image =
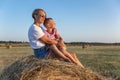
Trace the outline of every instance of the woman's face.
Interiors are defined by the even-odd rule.
[[[43,23],[45,19],[45,15],[46,15],[43,11],[39,11],[38,15],[35,15],[35,19],[37,23],[42,24]]]

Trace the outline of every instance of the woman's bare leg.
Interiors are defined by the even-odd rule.
[[[55,58],[55,55],[50,49],[49,54],[44,58],[47,59],[51,59]]]

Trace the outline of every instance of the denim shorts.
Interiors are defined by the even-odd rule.
[[[42,48],[34,49],[34,53],[35,57],[40,58],[45,58],[49,53],[49,49],[46,49],[46,47],[40,47]]]

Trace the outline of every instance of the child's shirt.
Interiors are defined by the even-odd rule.
[[[55,30],[54,28],[52,33],[49,33],[46,29],[45,33],[47,36],[48,37],[51,39],[57,40],[55,39],[57,39],[57,35],[60,35],[59,31],[55,28]]]
[[[52,30],[54,31],[51,33],[50,33],[46,30],[45,29],[45,33],[47,36],[48,37],[51,39],[58,40],[59,42],[60,38],[60,33],[59,32],[56,28]],[[62,44],[61,42],[61,46],[56,46],[62,49],[66,49],[66,47],[63,42]]]

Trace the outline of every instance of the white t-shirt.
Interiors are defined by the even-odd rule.
[[[29,41],[30,43],[30,47],[33,49],[37,49],[42,47],[46,45],[45,44],[44,42],[39,40],[39,38],[41,38],[44,34],[45,36],[45,34],[42,28],[37,26],[34,24],[32,24],[29,29],[28,34]]]

